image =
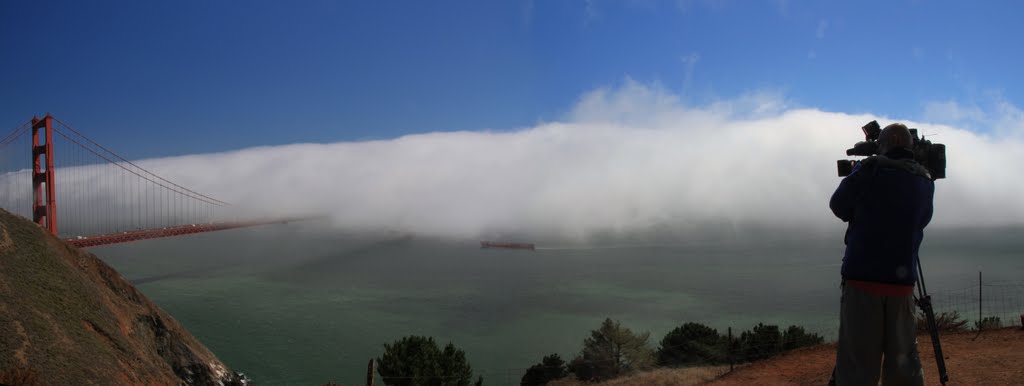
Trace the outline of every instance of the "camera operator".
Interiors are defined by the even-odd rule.
[[[913,290],[917,279],[917,259],[924,229],[931,219],[933,208],[934,184],[926,168],[917,163],[911,150],[915,139],[904,124],[894,123],[882,130],[878,138],[878,156],[872,156],[859,163],[847,177],[843,179],[831,198],[830,207],[838,218],[849,223],[845,238],[846,247],[842,268],[842,289],[837,356],[834,378],[837,385],[877,385],[881,370],[883,385],[923,385],[923,378],[916,342]]]

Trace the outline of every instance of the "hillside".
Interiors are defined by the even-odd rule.
[[[593,385],[597,386],[644,385],[808,385],[827,385],[835,359],[835,343],[798,349],[766,360],[739,366],[732,372],[728,373],[728,366],[680,369],[658,369],[597,384],[587,384],[568,378],[549,383],[558,386],[574,386]],[[1024,331],[1017,327],[985,331],[979,335],[975,332],[943,333],[941,338],[951,384],[970,385],[1003,385],[1020,384],[1024,377],[1024,368],[1020,364],[1024,363]],[[918,346],[927,385],[939,385],[930,336],[918,335]]]
[[[968,385],[1002,385],[1021,384],[1024,377],[1024,332],[1018,326],[996,330],[983,331],[980,335],[975,332],[944,333],[940,336],[951,384]],[[827,383],[835,358],[835,344],[828,344],[796,350],[778,357],[749,365],[717,380],[711,385],[823,385]],[[925,377],[925,385],[939,385],[931,340],[929,335],[918,335],[918,345]]]
[[[230,370],[176,321],[147,298],[114,270],[92,254],[72,248],[25,219],[0,210],[0,332],[0,383],[24,383],[27,379],[42,384],[245,384],[240,376]]]

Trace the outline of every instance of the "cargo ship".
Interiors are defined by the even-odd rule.
[[[522,249],[534,251],[535,249],[535,245],[531,243],[516,243],[504,242],[484,241],[480,241],[481,248],[493,248],[516,249]]]

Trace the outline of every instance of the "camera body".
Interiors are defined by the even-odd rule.
[[[946,161],[944,144],[928,141],[923,136],[919,138],[917,129],[910,129],[913,140],[912,152],[916,161],[927,169],[933,180],[945,178]],[[846,150],[847,156],[870,156],[877,155],[878,149],[878,137],[881,132],[881,128],[877,121],[872,121],[861,127],[865,135],[865,140],[857,143],[851,148]],[[838,177],[844,177],[849,175],[860,161],[856,160],[837,160]]]

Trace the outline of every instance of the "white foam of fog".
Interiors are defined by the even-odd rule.
[[[826,112],[811,108],[791,108],[777,95],[757,93],[703,106],[686,106],[678,97],[656,85],[646,85],[627,80],[620,87],[599,89],[585,94],[563,120],[507,132],[434,132],[378,141],[286,145],[140,161],[140,165],[192,189],[233,203],[236,209],[256,216],[318,213],[329,214],[335,226],[350,229],[384,229],[456,237],[474,237],[496,231],[541,233],[580,238],[596,232],[641,232],[655,228],[699,229],[703,224],[756,225],[815,228],[843,226],[829,211],[827,202],[839,180],[835,175],[835,159],[843,158],[845,149],[862,138],[858,127],[875,118],[885,125],[894,118]],[[1019,225],[1024,215],[1024,185],[1018,167],[1024,164],[1024,148],[1019,135],[985,135],[953,127],[904,121],[926,133],[941,132],[936,140],[948,144],[948,179],[937,181],[935,223],[939,226]]]

